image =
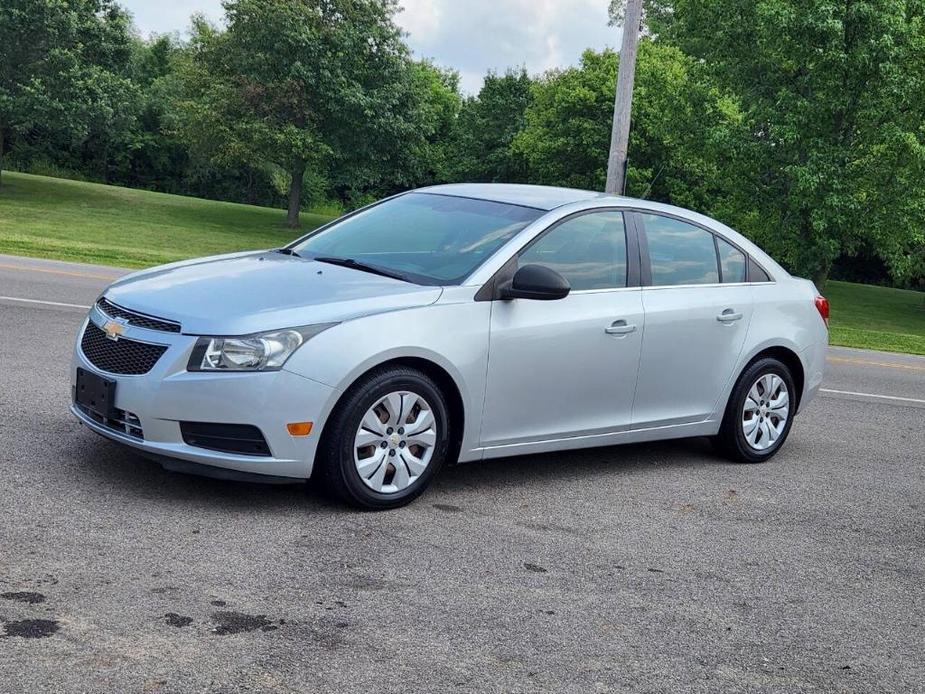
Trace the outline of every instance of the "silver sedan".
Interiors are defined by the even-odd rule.
[[[418,496],[445,464],[504,456],[681,437],[711,436],[720,452],[737,462],[763,462],[782,448],[796,415],[816,393],[823,377],[829,306],[810,281],[794,278],[758,247],[716,220],[672,206],[578,190],[516,185],[462,184],[427,188],[397,195],[342,217],[282,248],[187,261],[132,273],[108,287],[95,303],[77,337],[71,371],[74,415],[98,434],[133,447],[173,470],[264,481],[296,481],[313,477],[344,501],[367,508],[394,508]]]

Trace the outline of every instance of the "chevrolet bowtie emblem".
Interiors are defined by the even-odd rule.
[[[124,332],[126,323],[121,322],[114,320],[108,320],[103,326],[103,330],[105,333],[107,338],[116,342]]]

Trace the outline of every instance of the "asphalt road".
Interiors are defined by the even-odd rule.
[[[409,508],[376,514],[347,511],[302,486],[263,486],[222,482],[174,474],[86,431],[68,413],[67,367],[72,341],[85,310],[61,304],[88,305],[117,270],[0,257],[0,692],[340,692],[547,691],[718,692],[925,691],[925,359],[833,348],[824,393],[799,416],[786,449],[769,464],[743,467],[717,459],[703,440],[627,446],[470,464],[447,470],[428,493]]]

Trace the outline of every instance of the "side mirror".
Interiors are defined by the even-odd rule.
[[[501,288],[500,295],[502,299],[558,300],[567,296],[570,291],[570,285],[567,279],[555,271],[545,266],[534,264],[529,264],[521,267],[517,270],[509,286]]]

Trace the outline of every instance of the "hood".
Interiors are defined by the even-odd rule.
[[[417,285],[353,269],[271,252],[250,252],[181,262],[141,271],[122,278],[107,289],[104,296],[127,309],[180,322],[184,333],[207,335],[241,335],[261,331],[344,320],[370,314],[428,305],[440,298],[441,288]]]

